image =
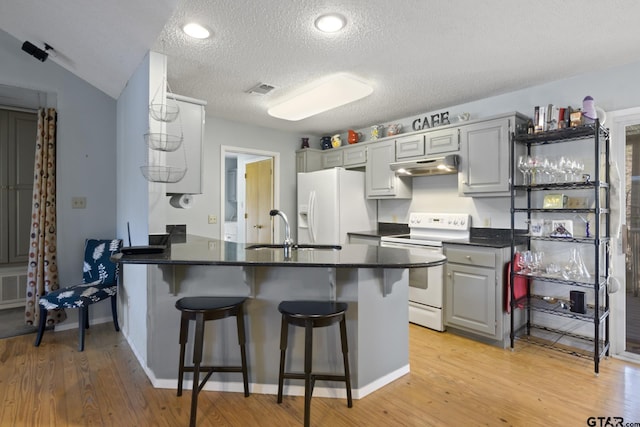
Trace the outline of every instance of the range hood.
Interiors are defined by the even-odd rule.
[[[402,161],[393,163],[390,164],[390,168],[395,171],[395,174],[401,176],[416,176],[435,175],[452,174],[458,172],[459,156],[455,154],[436,157],[430,157],[417,160]]]

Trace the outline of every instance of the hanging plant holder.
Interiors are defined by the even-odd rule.
[[[181,146],[183,139],[182,132],[180,135],[176,135],[165,133],[146,132],[144,136],[147,144],[150,149],[159,151],[172,152],[177,150]]]
[[[142,173],[147,180],[151,182],[166,183],[175,183],[180,181],[185,175],[187,171],[187,167],[162,166],[158,165],[140,166]]]

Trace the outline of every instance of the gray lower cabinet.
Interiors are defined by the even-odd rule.
[[[366,192],[367,198],[380,199],[391,198],[404,199],[408,199],[412,197],[412,181],[406,177],[396,177],[395,172],[390,169],[389,164],[395,161],[395,140],[386,140],[386,141],[369,144],[367,148],[366,177]]]
[[[509,152],[510,136],[512,132],[522,132],[526,125],[526,118],[518,113],[512,115],[475,123],[460,127],[460,148],[461,162],[458,175],[459,181],[458,189],[461,196],[483,197],[510,196],[509,177]]]
[[[444,252],[447,257],[447,263],[445,269],[445,323],[448,330],[458,331],[471,336],[505,347],[509,345],[510,320],[504,309],[505,283],[504,269],[510,256],[510,248],[494,248],[469,245],[445,244]]]

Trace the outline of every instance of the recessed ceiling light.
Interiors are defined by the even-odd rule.
[[[319,17],[315,22],[315,26],[321,31],[328,33],[333,33],[341,30],[346,24],[346,19],[342,15],[338,14],[327,14]]]
[[[268,109],[268,114],[277,118],[293,121],[297,121],[341,106],[356,101],[369,95],[373,92],[373,88],[367,84],[350,76],[344,75],[337,75],[328,80],[323,81],[313,88]]]
[[[188,35],[194,38],[201,39],[207,39],[210,35],[210,31],[203,26],[199,24],[195,23],[188,23],[183,27],[183,31]]]

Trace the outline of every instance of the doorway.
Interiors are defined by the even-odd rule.
[[[640,355],[640,229],[640,124],[626,126],[625,134],[625,211],[627,228],[626,269],[625,304],[625,348],[627,352]]]
[[[640,302],[640,297],[634,295],[634,289],[638,289],[640,277],[638,269],[640,243],[637,238],[640,195],[640,145],[638,141],[640,133],[640,107],[608,112],[611,122],[605,125],[611,129],[611,233],[612,237],[611,280],[607,284],[610,291],[611,311],[611,351],[617,357],[634,362],[640,362]]]
[[[279,204],[279,153],[232,146],[221,146],[221,218],[225,218],[221,223],[221,235],[225,241],[244,243],[272,243],[275,235],[278,235],[278,224],[270,219],[269,210]],[[247,180],[244,176],[248,172]]]

